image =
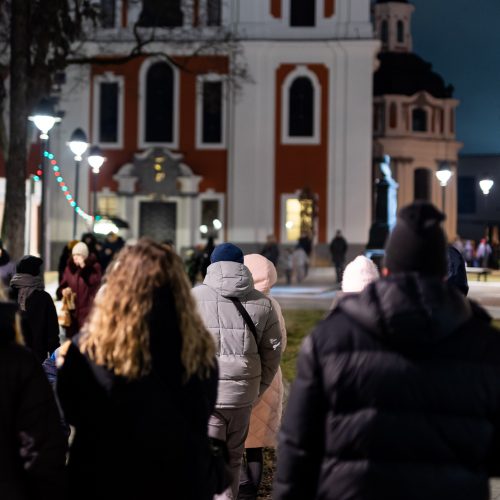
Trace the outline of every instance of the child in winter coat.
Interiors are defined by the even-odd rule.
[[[263,447],[276,447],[277,437],[282,415],[283,393],[282,369],[279,368],[270,386],[253,409],[250,422],[249,431],[245,444],[246,461],[242,462],[240,481],[239,499],[256,499],[262,476],[263,468]],[[285,323],[279,303],[270,295],[270,290],[277,280],[277,274],[275,266],[264,256],[256,254],[251,254],[244,257],[244,264],[251,272],[254,282],[255,289],[263,293],[271,300],[272,306],[276,310],[280,325],[282,337],[282,353],[286,347],[286,332]]]

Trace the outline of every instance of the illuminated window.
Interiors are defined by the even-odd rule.
[[[290,198],[286,200],[286,218],[285,222],[286,238],[289,241],[298,241],[301,233],[301,204],[298,198]]]
[[[99,195],[98,200],[98,213],[101,215],[105,215],[109,216],[114,217],[118,216],[118,200],[117,196],[113,195]]]
[[[221,203],[219,199],[203,199],[201,201],[200,234],[203,239],[211,236],[215,238],[219,238],[219,232],[222,228],[223,225],[221,219]]]

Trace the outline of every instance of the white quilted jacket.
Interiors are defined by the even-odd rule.
[[[281,422],[283,399],[283,385],[281,369],[279,368],[270,386],[253,409],[250,424],[249,433],[244,448],[276,447],[277,435]],[[244,262],[252,274],[255,288],[268,296],[271,288],[277,281],[277,275],[275,267],[267,258],[257,254],[251,254],[244,257]],[[282,353],[285,349],[287,338],[285,324],[280,305],[273,297],[269,296],[280,322]]]
[[[217,408],[238,408],[252,405],[270,385],[279,366],[281,355],[281,330],[277,314],[270,299],[254,288],[253,280],[249,270],[245,265],[233,262],[223,261],[210,264],[203,284],[193,289],[193,294],[197,302],[199,314],[216,342],[219,373]],[[255,324],[257,332],[257,342],[235,305],[226,297],[238,297]]]

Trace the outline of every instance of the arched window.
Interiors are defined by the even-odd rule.
[[[412,113],[412,130],[416,132],[427,132],[427,113],[424,109],[420,108],[415,108]]]
[[[144,139],[146,143],[172,143],[174,140],[174,72],[171,66],[165,62],[158,62],[151,65],[147,71],[146,80],[146,99],[144,112],[145,114],[145,134]]]
[[[431,193],[431,173],[429,169],[423,168],[417,168],[414,172],[414,200],[423,200],[430,201]]]
[[[316,22],[316,0],[290,0],[290,25],[297,27],[311,27],[315,26]]]
[[[388,22],[387,20],[383,20],[381,24],[381,39],[384,44],[387,44],[388,42]]]
[[[291,137],[312,137],[314,133],[314,88],[310,79],[304,75],[296,78],[292,83],[289,90],[289,108],[288,135]]]
[[[399,20],[397,23],[397,39],[398,43],[403,43],[404,41],[404,25],[403,21]]]
[[[391,103],[389,110],[389,122],[390,128],[396,128],[398,124],[398,118],[397,113],[398,115],[398,109],[396,103]]]

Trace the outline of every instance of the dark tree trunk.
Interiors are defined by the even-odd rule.
[[[25,215],[26,205],[25,189],[27,156],[27,120],[29,112],[27,89],[29,61],[29,39],[26,35],[28,31],[29,7],[30,0],[16,0],[12,2],[11,23],[11,32],[10,89],[9,146],[6,164],[6,187],[5,206],[2,231],[5,246],[13,258],[18,259],[24,254]]]

